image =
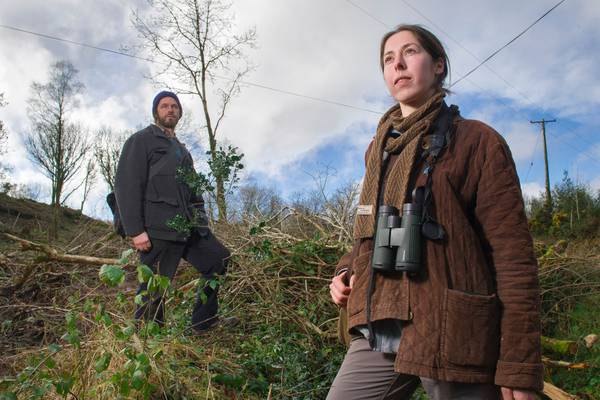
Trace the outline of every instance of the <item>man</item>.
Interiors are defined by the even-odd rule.
[[[139,254],[141,263],[149,266],[154,272],[173,279],[181,257],[190,262],[207,281],[219,273],[224,275],[230,253],[215,237],[208,228],[202,195],[187,184],[182,177],[187,172],[195,173],[191,156],[185,146],[176,137],[175,128],[182,114],[181,104],[176,94],[164,90],[155,96],[152,106],[154,123],[132,135],[123,146],[117,170],[115,185],[115,194],[125,234],[130,237]],[[200,289],[192,315],[192,327],[194,331],[200,333],[215,326],[218,321],[217,312],[218,306],[217,295],[218,289],[207,284]],[[135,319],[153,320],[164,325],[164,310],[162,297],[155,294],[151,298],[144,296],[144,303],[136,309]],[[147,290],[146,283],[141,283],[137,293]]]

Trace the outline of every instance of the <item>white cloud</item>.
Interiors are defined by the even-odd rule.
[[[528,122],[542,112],[561,118],[574,118],[593,127],[600,121],[596,112],[600,103],[600,91],[595,66],[600,63],[600,8],[595,0],[581,0],[560,6],[521,38],[497,55],[487,64],[511,84],[512,88],[484,67],[455,88],[459,105],[467,104],[471,111],[467,117],[482,119],[505,136],[517,161],[530,161],[539,136],[539,127]],[[234,5],[240,29],[256,25],[258,49],[247,53],[257,68],[246,80],[276,88],[384,112],[387,96],[378,65],[379,38],[388,29],[344,1],[290,0],[283,2],[257,0],[250,2],[238,0]],[[80,78],[86,85],[81,108],[76,117],[92,129],[107,123],[116,129],[132,128],[150,121],[149,109],[155,90],[142,75],[153,67],[142,61],[112,55],[2,29],[0,50],[5,56],[0,64],[0,89],[10,103],[0,114],[11,135],[8,162],[15,166],[15,178],[31,181],[37,172],[28,162],[18,136],[28,128],[25,107],[31,81],[44,81],[50,63],[68,57],[80,71]],[[288,169],[300,161],[312,157],[323,146],[341,141],[354,145],[337,167],[343,177],[361,165],[363,153],[380,116],[253,87],[245,87],[234,101],[222,127],[222,137],[242,149],[248,172],[259,172],[274,179],[284,179]],[[131,7],[144,7],[144,1],[136,0],[125,6],[118,0],[80,3],[73,0],[59,0],[47,3],[31,0],[4,4],[0,22],[113,49],[135,42],[136,35],[129,23]],[[551,7],[546,0],[529,1],[477,2],[464,0],[442,3],[436,0],[409,1],[482,60]],[[355,0],[362,7],[391,26],[404,21],[431,24],[395,0],[379,1]],[[454,80],[479,62],[438,29],[431,27],[448,47]],[[194,114],[193,126],[199,126],[202,113],[198,101],[185,95],[182,99],[185,111]],[[524,191],[536,189],[531,182],[524,184]],[[101,196],[103,189],[98,187],[94,196]]]
[[[545,189],[543,185],[542,185],[537,182],[526,182],[521,185],[522,192],[524,198],[532,198],[539,197],[543,196],[543,193],[545,193]]]

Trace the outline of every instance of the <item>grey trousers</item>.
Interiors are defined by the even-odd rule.
[[[327,400],[408,400],[421,383],[431,400],[495,400],[500,399],[500,392],[498,387],[492,384],[470,384],[454,382],[448,382],[410,375],[399,374],[394,371],[394,363],[395,355],[372,351],[367,340],[362,337],[352,339],[350,347],[327,396]]]

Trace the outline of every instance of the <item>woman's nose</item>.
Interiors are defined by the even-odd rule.
[[[402,70],[406,69],[406,66],[405,61],[402,55],[403,54],[398,54],[396,58],[394,68],[397,70]]]

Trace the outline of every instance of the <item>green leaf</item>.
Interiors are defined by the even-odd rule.
[[[129,258],[134,251],[133,249],[128,249],[124,251],[123,251],[121,255],[121,260],[120,258],[119,263],[123,265],[126,264],[127,264]]]
[[[158,288],[160,289],[161,293],[165,292],[169,287],[170,285],[170,281],[168,277],[160,275],[156,275],[155,278],[157,282]]]
[[[66,396],[70,391],[74,383],[74,379],[70,376],[67,376],[62,378],[58,381],[53,382],[54,388],[55,386],[56,391],[59,395]]]
[[[158,288],[157,285],[156,276],[154,275],[148,280],[147,285],[147,292],[150,293],[156,293]]]
[[[54,369],[56,367],[56,363],[54,359],[50,357],[44,363],[46,367],[50,369]]]
[[[140,283],[144,282],[148,282],[151,277],[153,276],[153,272],[148,266],[144,264],[141,264],[137,266],[137,276],[138,280]]]
[[[123,283],[125,279],[125,273],[123,269],[119,266],[109,265],[103,265],[100,270],[99,275],[101,281],[111,287],[117,286]]]
[[[75,332],[71,333],[66,333],[60,338],[68,343],[76,347],[80,347],[80,340],[79,335]]]
[[[221,384],[228,387],[232,389],[238,390],[242,389],[242,388],[246,381],[243,376],[238,375],[222,374],[218,374],[213,378],[214,382]]]
[[[150,361],[148,356],[144,353],[141,353],[137,355],[136,359],[139,363],[139,365],[144,367],[149,366]]]
[[[131,383],[131,385],[134,389],[139,390],[142,388],[146,380],[146,378],[144,372],[140,370],[136,370],[132,376]]]
[[[72,330],[76,328],[76,322],[77,320],[75,314],[71,312],[67,312],[65,316],[66,323],[67,327],[67,329]]]
[[[99,373],[105,371],[108,367],[112,358],[112,354],[107,352],[108,353],[105,353],[96,361],[94,365],[94,369]]]
[[[214,279],[216,280],[213,280],[209,281],[209,285],[213,290],[216,289],[219,284],[218,280]]]
[[[16,394],[12,392],[4,392],[0,393],[0,400],[17,400]]]
[[[126,304],[126,297],[124,293],[118,293],[116,297],[117,303],[120,305]]]
[[[135,329],[133,326],[129,325],[130,326],[123,327],[121,331],[123,335],[127,338],[131,337],[135,331]]]
[[[61,346],[55,343],[53,343],[48,346],[48,350],[53,353],[56,353],[61,350]]]
[[[141,294],[136,295],[134,299],[134,304],[142,306],[144,303],[144,294],[140,293]]]
[[[100,318],[101,321],[105,326],[110,327],[112,324],[112,320],[108,314],[104,312]]]

